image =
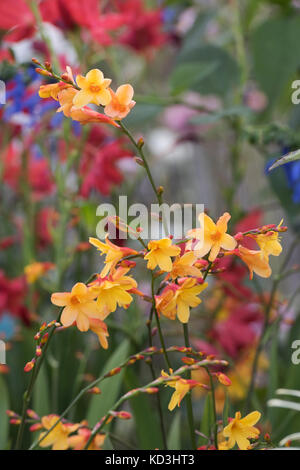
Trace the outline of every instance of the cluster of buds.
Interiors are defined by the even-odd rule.
[[[48,330],[52,328],[56,328],[61,326],[60,322],[56,322],[55,320],[48,323],[44,322],[41,326],[39,330],[34,337],[34,338],[37,343],[36,349],[35,352],[35,356],[31,361],[27,362],[24,368],[24,372],[29,372],[34,368],[36,361],[42,354],[42,350],[49,338],[49,334]]]

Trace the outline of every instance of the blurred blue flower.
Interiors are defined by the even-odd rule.
[[[14,318],[10,315],[6,313],[5,313],[1,316],[0,321],[0,337],[4,338],[6,340],[10,340],[14,335],[16,327],[16,322]]]

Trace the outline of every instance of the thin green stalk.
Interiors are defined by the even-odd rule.
[[[192,446],[193,450],[197,448],[195,430],[195,424],[194,420],[192,403],[191,392],[187,394],[186,399],[187,409],[188,419],[190,431]],[[186,323],[187,324],[183,324],[183,329],[184,335],[185,345],[188,349],[190,346],[188,324]],[[191,379],[191,371],[189,370],[187,374],[188,375],[188,379]]]
[[[171,363],[168,356],[164,339],[161,328],[159,316],[156,307],[155,297],[154,286],[154,277],[152,273],[151,289],[152,291],[152,305],[157,325],[159,335],[165,361],[168,368],[168,369],[172,369]]]
[[[216,449],[217,451],[218,449],[218,430],[217,415],[216,408],[215,389],[213,379],[213,378],[208,368],[206,366],[205,368],[209,376],[210,382],[211,392],[213,408],[214,422],[214,441]]]

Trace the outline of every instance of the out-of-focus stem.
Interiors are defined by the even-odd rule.
[[[191,392],[189,392],[186,397],[187,410],[189,426],[190,429],[191,441],[193,449],[197,449],[195,430],[195,426],[193,412],[192,401],[191,396]],[[190,346],[188,324],[186,323],[187,324],[183,324],[183,329],[184,335],[185,345],[188,349]],[[189,370],[187,374],[188,375],[188,379],[191,379],[191,371]]]

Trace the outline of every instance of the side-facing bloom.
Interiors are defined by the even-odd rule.
[[[89,318],[91,332],[92,330],[98,337],[100,345],[105,349],[108,349],[108,342],[107,338],[109,335],[108,331],[107,326],[103,321],[97,318]]]
[[[197,257],[193,251],[189,251],[180,256],[176,257],[173,263],[172,270],[169,275],[173,280],[179,277],[183,277],[190,276],[201,278],[202,276],[201,270],[193,265],[197,261]]]
[[[48,262],[35,262],[25,266],[24,271],[27,283],[29,283],[29,284],[33,283],[41,277],[48,271],[54,268],[56,266],[52,263]]]
[[[98,305],[94,300],[98,295],[93,290],[82,283],[76,283],[73,287],[71,292],[54,293],[51,297],[51,302],[57,306],[64,307],[60,320],[63,325],[67,327],[76,322],[77,326],[80,331],[88,331],[90,324],[89,318],[100,318],[100,314],[101,312]]]
[[[87,106],[84,106],[78,109],[74,107],[73,102],[74,97],[79,93],[75,88],[71,87],[59,91],[58,95],[58,99],[60,106],[57,111],[58,112],[62,111],[65,116],[70,118],[83,124],[92,123],[103,123],[113,125],[115,128],[120,126],[112,119],[105,115],[100,113],[93,110]]]
[[[87,428],[83,427],[84,428],[79,429],[77,434],[70,437],[69,436],[68,443],[69,447],[73,448],[75,450],[83,450],[85,447],[91,435],[91,430]],[[89,446],[87,450],[101,450],[101,446],[102,446],[105,440],[106,436],[105,434],[97,434],[92,441]]]
[[[112,98],[108,88],[111,82],[111,79],[105,79],[103,73],[98,69],[91,69],[85,77],[81,75],[77,75],[76,80],[78,86],[81,90],[76,94],[73,100],[73,103],[76,108],[80,108],[90,103],[101,105],[105,106],[109,104]]]
[[[182,400],[189,391],[193,388],[198,386],[199,387],[207,388],[206,386],[196,380],[184,379],[179,376],[174,376],[174,380],[170,380],[166,382],[166,386],[168,386],[175,389],[168,406],[168,408],[171,412],[176,406],[180,406]],[[172,377],[173,371],[174,370],[170,369],[170,375],[163,371],[165,370],[161,370],[161,376],[167,378]]]
[[[214,261],[218,255],[221,249],[228,250],[233,250],[236,246],[237,242],[232,236],[227,233],[227,224],[231,217],[229,213],[225,212],[218,220],[216,224],[213,221],[207,214],[203,213],[199,214],[199,221],[201,225],[202,229],[193,229],[188,232],[188,236],[200,240],[193,248],[196,252],[197,256],[201,258],[209,252],[209,261]],[[191,248],[192,244],[188,243],[188,248]]]
[[[228,438],[227,447],[229,449],[234,447],[236,442],[240,450],[246,450],[249,448],[250,444],[249,438],[257,438],[260,433],[259,429],[253,426],[260,420],[261,415],[258,411],[254,411],[249,414],[243,418],[241,418],[241,412],[235,412],[235,418],[231,420],[229,424],[224,428],[223,433],[223,437]]]
[[[269,260],[267,256],[263,256],[262,252],[259,250],[251,250],[241,245],[238,246],[237,254],[248,267],[250,272],[250,279],[254,278],[253,277],[253,272],[262,277],[266,278],[270,277],[272,272],[271,268],[269,264]]]
[[[72,86],[63,82],[59,82],[53,84],[41,85],[38,92],[40,97],[41,98],[45,99],[46,98],[50,98],[50,97],[57,101],[58,101],[58,94],[63,90]]]
[[[39,442],[40,447],[47,447],[52,446],[52,450],[65,450],[69,448],[69,434],[76,431],[80,424],[65,424],[60,421],[49,434],[45,436],[46,432],[42,432],[39,437],[40,443]],[[51,429],[57,422],[60,416],[54,415],[49,415],[43,417],[41,421],[42,427],[47,431]]]
[[[121,247],[112,243],[106,235],[105,243],[95,238],[91,237],[89,238],[89,242],[94,246],[101,252],[101,255],[106,254],[105,262],[104,260],[105,266],[100,275],[103,278],[108,275],[109,272],[116,267],[117,263],[126,256],[138,254],[135,250],[127,247]]]
[[[120,120],[126,117],[130,111],[135,105],[137,103],[133,99],[134,91],[133,87],[129,84],[122,85],[114,92],[110,89],[111,96],[111,100],[109,104],[105,106],[104,113],[111,118],[116,120]]]
[[[118,306],[125,308],[129,306],[133,299],[130,293],[131,290],[137,288],[137,282],[131,277],[126,275],[131,268],[119,267],[118,269],[114,270],[105,278],[99,276],[98,279],[90,284],[90,288],[97,298],[97,306],[100,311],[100,318],[103,320],[111,313],[115,311]]]
[[[207,283],[197,284],[197,279],[193,278],[189,278],[185,279],[180,279],[179,285],[174,284],[166,287],[165,292],[162,293],[162,297],[161,302],[159,296],[156,299],[157,310],[167,317],[173,320],[177,316],[182,323],[186,323],[189,321],[190,313],[190,308],[196,307],[201,303],[201,299],[197,296],[209,285]],[[172,296],[166,292],[172,292]]]
[[[180,254],[180,248],[177,246],[172,246],[172,241],[168,238],[164,238],[156,241],[153,240],[148,243],[148,247],[149,251],[144,257],[147,261],[148,259],[147,268],[153,270],[158,266],[162,270],[169,273],[172,269],[172,262],[171,257],[176,256]]]

